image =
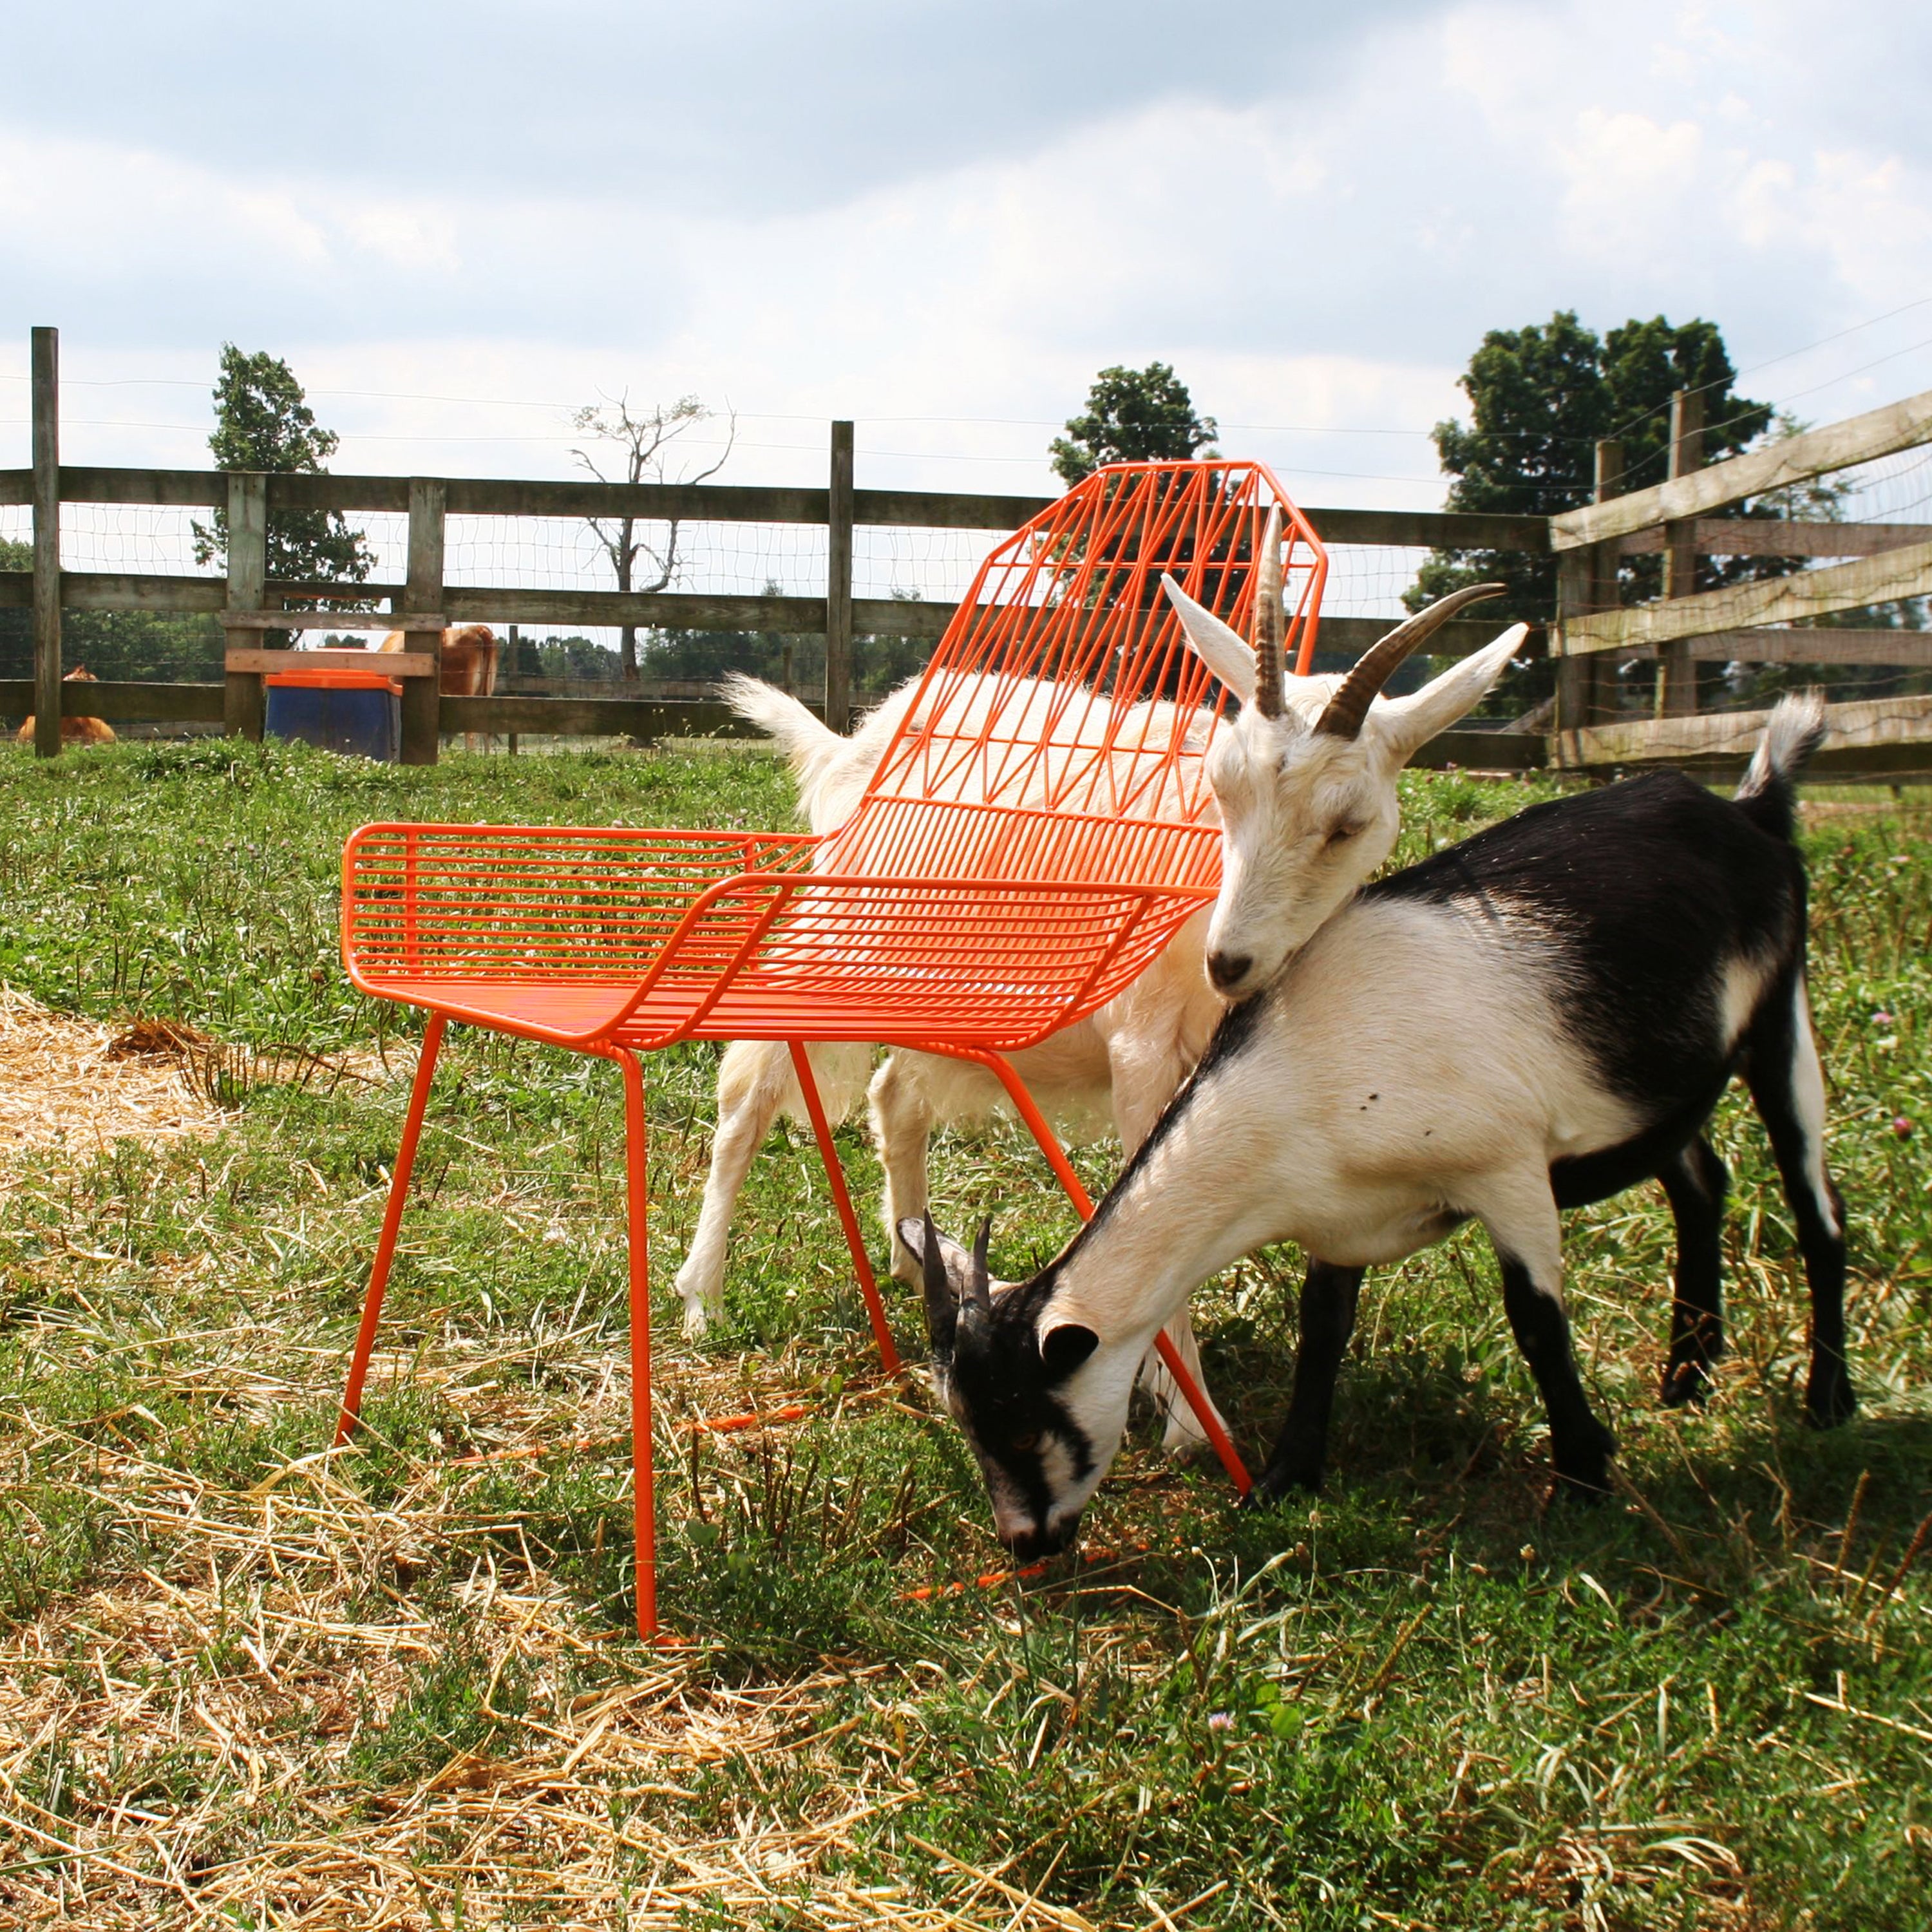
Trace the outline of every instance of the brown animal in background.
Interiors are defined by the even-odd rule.
[[[497,671],[498,641],[488,626],[478,624],[445,629],[441,634],[440,690],[443,695],[488,696],[494,692]],[[388,634],[377,647],[378,652],[400,653],[406,649],[406,633],[398,630]]]
[[[104,721],[90,716],[62,716],[60,736],[63,743],[73,742],[105,744],[116,742],[116,734]],[[16,742],[24,745],[32,743],[36,718],[30,714],[16,734]],[[62,681],[98,682],[84,667],[77,666]]]

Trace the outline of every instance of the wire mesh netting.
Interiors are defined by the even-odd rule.
[[[61,505],[61,542],[62,566],[67,570],[112,574],[219,575],[222,567],[217,556],[197,562],[193,525],[212,526],[212,513],[204,508],[76,502]]]
[[[452,515],[446,522],[444,578],[452,588],[608,592],[620,588],[614,546],[635,544],[630,587],[700,597],[822,598],[826,589],[827,532],[818,524],[658,519],[594,525],[584,517]],[[1742,634],[1715,634],[1691,640],[1698,710],[1756,709],[1793,684],[1816,684],[1838,700],[1932,694],[1932,613],[1924,597],[1876,596],[1860,608],[1793,616],[1788,610]],[[824,679],[824,639],[815,622],[788,633],[771,622],[718,626],[719,611],[693,609],[696,622],[622,628],[611,623],[523,621],[501,667],[505,689],[618,688],[627,644],[647,690],[666,698],[703,695],[727,670],[748,671],[806,694]],[[1919,447],[1771,494],[1738,520],[1751,538],[1742,554],[1708,554],[1698,566],[1700,590],[1776,580],[1802,596],[1804,579],[1912,541],[1932,524],[1932,448]],[[920,672],[946,619],[1006,532],[968,528],[860,526],[853,533],[852,592],[860,608],[854,670],[855,694],[863,704]],[[216,578],[224,563],[218,549],[198,557],[196,526],[214,530],[207,508],[74,502],[62,506],[63,566],[79,574]],[[218,676],[220,636],[211,619],[130,610],[72,613],[71,640],[119,677]],[[1330,619],[1397,622],[1432,551],[1422,546],[1347,545],[1334,550],[1323,612]],[[1654,713],[1660,671],[1656,652],[1608,653],[1593,671],[1590,714],[1597,722]],[[407,517],[398,512],[355,512],[345,521],[361,538],[370,584],[398,586],[406,575]],[[1475,722],[1498,723],[1538,710],[1553,686],[1553,668],[1532,657],[1508,673]],[[1766,514],[1845,529],[1843,550],[1780,558],[1766,531]],[[1653,600],[1661,592],[1660,533],[1628,541],[1619,573],[1625,605]],[[29,506],[0,505],[0,568],[26,568],[33,530]],[[21,613],[0,622],[0,654],[16,676],[26,635]],[[1322,668],[1338,667],[1361,639],[1335,636],[1321,655]],[[1426,660],[1404,671],[1405,686],[1428,674]],[[502,635],[514,620],[480,611]],[[896,618],[878,605],[926,606]]]
[[[1886,590],[1916,580],[1906,568],[1886,568],[1884,556],[1932,532],[1932,448],[1918,447],[1790,486],[1756,499],[1736,521],[1739,535],[1736,551],[1716,548],[1699,562],[1699,590],[1756,584],[1774,588],[1784,610],[1768,622],[1687,640],[1696,669],[1696,708],[1700,712],[1761,710],[1786,689],[1816,686],[1834,703],[1932,694],[1932,599]],[[1656,709],[1659,671],[1654,652],[1612,656],[1598,675],[1592,709],[1594,720],[1649,715]],[[1808,545],[1818,554],[1802,557],[1777,554],[1774,518],[1843,529],[1840,544],[1827,537]],[[1624,566],[1624,602],[1636,588],[1654,596],[1661,536],[1653,531],[1634,541],[1646,547]],[[1844,594],[1831,574],[1856,565],[1867,582],[1872,602],[1838,609]]]

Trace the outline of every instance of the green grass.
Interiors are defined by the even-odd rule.
[[[700,1346],[680,1341],[668,1284],[693,1218],[708,1144],[714,1050],[676,1050],[650,1063],[663,1606],[686,1647],[652,1655],[624,1634],[630,1614],[620,1104],[607,1066],[459,1030],[440,1072],[362,1438],[343,1457],[322,1457],[406,1097],[405,1084],[233,1080],[231,1120],[212,1140],[15,1157],[0,1180],[0,1912],[10,1923],[328,1924],[343,1900],[408,1924],[1050,1924],[1484,1928],[1904,1927],[1921,1924],[1932,1868],[1932,851],[1916,812],[1825,817],[1812,828],[1814,1002],[1833,1090],[1832,1162],[1850,1206],[1856,1420],[1821,1436],[1799,1417],[1805,1305],[1790,1222],[1756,1124],[1733,1100],[1716,1128],[1737,1188],[1727,1234],[1732,1356],[1704,1412],[1655,1409],[1672,1245],[1654,1188],[1570,1217],[1568,1285],[1588,1380],[1621,1438],[1624,1492],[1604,1509],[1544,1513],[1547,1446],[1479,1235],[1372,1274],[1338,1406],[1330,1489],[1316,1504],[1242,1515],[1211,1472],[1169,1468],[1137,1436],[1089,1513],[1088,1557],[1024,1592],[972,1582],[1000,1564],[977,1476],[952,1425],[881,1384],[809,1136],[784,1129],[760,1157],[735,1230],[727,1321]],[[371,818],[784,825],[790,790],[775,760],[694,751],[372,767],[288,747],[202,743],[0,764],[0,980],[69,1012],[176,1018],[253,1048],[406,1046],[411,1017],[356,996],[335,962],[335,874],[344,835]],[[1205,1288],[1196,1305],[1210,1378],[1251,1456],[1278,1422],[1292,1348],[1296,1257],[1270,1251]],[[934,1192],[952,1222],[995,1214],[994,1267],[1011,1275],[1052,1251],[1073,1223],[1027,1142],[998,1130],[940,1137]],[[1452,776],[1406,781],[1408,856],[1548,790]],[[803,1400],[804,1421],[741,1436],[693,1435],[690,1416]],[[856,1124],[839,1141],[868,1208],[878,1170]],[[890,1289],[896,1328],[918,1353],[915,1300]],[[1076,1156],[1096,1187],[1115,1158],[1105,1144]]]

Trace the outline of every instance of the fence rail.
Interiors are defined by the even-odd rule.
[[[442,733],[742,736],[751,730],[709,697],[563,688],[547,679],[485,698],[442,694],[436,675],[442,627],[464,622],[763,633],[825,640],[825,694],[813,706],[840,729],[849,723],[855,638],[936,639],[953,614],[951,598],[854,596],[854,530],[1006,532],[1052,500],[1025,495],[860,489],[853,480],[850,424],[834,424],[826,488],[232,472],[62,464],[58,460],[57,344],[52,329],[34,332],[33,466],[0,471],[0,506],[32,506],[35,568],[0,572],[0,608],[33,610],[34,679],[0,680],[0,714],[36,713],[38,748],[54,752],[58,714],[209,724],[252,738],[262,730],[262,676],[287,656],[265,647],[264,632],[388,628],[405,633],[404,759],[433,763]],[[1932,668],[1932,633],[1870,626],[1790,628],[1789,626],[1932,593],[1932,524],[1712,515],[1744,500],[1932,441],[1932,392],[1706,467],[1696,397],[1681,397],[1673,418],[1672,477],[1651,489],[1622,493],[1615,446],[1599,446],[1598,502],[1554,518],[1324,507],[1306,512],[1328,544],[1554,555],[1558,574],[1558,614],[1547,636],[1559,680],[1550,728],[1456,732],[1437,742],[1426,761],[1519,770],[1549,764],[1588,772],[1672,758],[1715,769],[1732,758],[1746,713],[1695,718],[1698,665],[1714,661]],[[673,589],[626,590],[448,581],[448,519],[635,520],[660,526],[806,526],[824,531],[824,596]],[[60,688],[62,611],[214,616],[227,635],[223,685],[110,680]],[[226,573],[59,568],[58,538],[63,504],[226,512]],[[406,572],[358,585],[268,577],[268,520],[296,510],[406,519]],[[1881,730],[1853,706],[1834,706],[1834,744],[1818,769],[1882,777],[1931,770],[1932,718],[1910,704]],[[1659,664],[1658,718],[1599,717],[1600,694],[1614,661],[1648,658]],[[1699,592],[1691,586],[1700,556],[1834,561],[1772,579]],[[1624,608],[1618,586],[1622,559],[1662,555],[1664,597]],[[1357,653],[1384,632],[1387,620],[1337,614],[1321,622],[1323,646]],[[1496,622],[1477,618],[1445,626],[1431,649],[1458,656],[1489,641]]]
[[[1932,634],[1908,628],[1818,622],[1932,596],[1932,523],[1814,521],[1708,514],[1932,442],[1932,392],[1706,466],[1700,394],[1682,392],[1673,402],[1669,478],[1644,490],[1622,490],[1622,446],[1610,440],[1598,445],[1596,502],[1550,519],[1551,544],[1558,563],[1558,614],[1549,642],[1559,670],[1550,761],[1568,770],[1602,770],[1640,763],[1675,762],[1714,770],[1742,760],[1764,712],[1697,713],[1699,664],[1857,665],[1912,671],[1932,669]],[[1894,778],[1932,775],[1932,698],[1906,696],[1831,705],[1832,738],[1816,772]],[[1606,667],[1617,659],[1657,663],[1656,716],[1636,719],[1600,717]],[[1698,559],[1701,556],[1844,560],[1702,591],[1695,587]],[[1662,597],[1633,606],[1622,603],[1620,560],[1648,553],[1663,556]]]

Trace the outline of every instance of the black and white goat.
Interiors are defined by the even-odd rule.
[[[1721,1348],[1719,1230],[1726,1176],[1703,1130],[1730,1078],[1742,1072],[1766,1125],[1794,1210],[1813,1303],[1807,1411],[1821,1425],[1842,1421],[1855,1406],[1844,1358],[1843,1209],[1823,1164],[1824,1086],[1804,988],[1805,886],[1793,833],[1795,776],[1825,729],[1816,698],[1783,700],[1734,802],[1668,772],[1538,806],[1371,886],[1334,914],[1337,851],[1377,834],[1358,746],[1386,707],[1351,673],[1314,724],[1280,696],[1280,668],[1180,598],[1195,645],[1248,704],[1210,756],[1227,847],[1209,954],[1216,982],[1244,998],[1084,1229],[1034,1278],[992,1298],[982,1244],[971,1256],[921,1220],[900,1230],[921,1256],[937,1383],[986,1473],[1000,1538],[1024,1557],[1063,1548],[1119,1444],[1133,1370],[1152,1335],[1204,1280],[1264,1243],[1292,1238],[1310,1257],[1288,1418],[1257,1490],[1264,1500],[1320,1482],[1334,1388],[1366,1267],[1402,1258],[1475,1216],[1498,1252],[1506,1313],[1544,1398],[1559,1489],[1601,1491],[1615,1438],[1592,1412],[1574,1362],[1560,1286],[1559,1210],[1659,1178],[1677,1216],[1680,1246],[1664,1400],[1696,1395]]]
[[[1015,1067],[1048,1115],[1078,1124],[1109,1118],[1130,1159],[1204,1048],[1225,1008],[1204,969],[1208,920],[1205,911],[1188,921],[1134,984],[1100,1010],[1011,1057]],[[727,1047],[718,1074],[718,1122],[696,1226],[676,1279],[688,1334],[701,1334],[722,1306],[729,1222],[754,1157],[781,1111],[802,1120],[806,1110],[784,1042],[740,1042]],[[869,1107],[885,1181],[884,1216],[896,1274],[916,1280],[919,1263],[896,1235],[902,1220],[921,1216],[928,1202],[928,1144],[935,1124],[986,1116],[1004,1102],[1004,1089],[984,1066],[900,1048],[892,1052],[870,1082]],[[1396,833],[1396,773],[1416,749],[1474,705],[1503,670],[1524,634],[1518,626],[1412,696],[1379,705],[1349,755],[1361,778],[1359,837],[1328,856],[1323,883],[1339,901],[1385,859]],[[919,693],[916,678],[896,689],[848,737],[832,733],[794,698],[764,682],[734,674],[721,686],[727,702],[778,742],[799,781],[801,806],[814,832],[830,832],[850,815]],[[836,1121],[851,1111],[866,1086],[874,1049],[863,1044],[814,1043],[807,1050],[828,1113]],[[1198,1423],[1151,1354],[1147,1369],[1149,1390],[1166,1418],[1165,1448],[1190,1454],[1205,1444]],[[1407,620],[1366,654],[1364,666],[1406,653],[1472,599],[1463,591]],[[1307,706],[1311,723],[1328,699],[1332,679],[1291,680],[1292,700]],[[1169,1333],[1198,1382],[1199,1360],[1184,1308]],[[1043,715],[1064,700],[1064,694],[1043,685],[1038,704]],[[1172,728],[1155,718],[1149,727],[1158,736]],[[1016,708],[1009,688],[1001,699],[1010,716]],[[1268,608],[1280,610],[1278,578]],[[976,764],[963,782],[981,777]]]

